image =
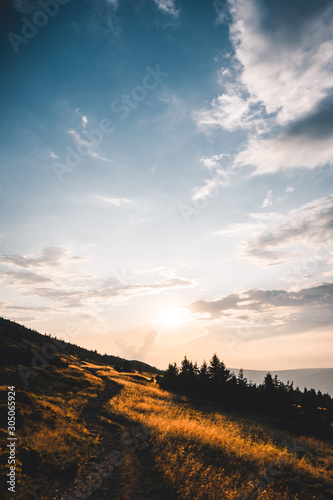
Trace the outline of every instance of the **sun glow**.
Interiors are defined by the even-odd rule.
[[[185,320],[184,316],[184,312],[179,308],[175,307],[171,307],[164,310],[161,315],[157,322],[167,326],[175,326],[180,324],[184,322]]]

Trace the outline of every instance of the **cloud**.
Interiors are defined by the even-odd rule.
[[[86,30],[92,31],[95,36],[103,36],[112,42],[121,46],[123,45],[122,36],[122,30],[120,26],[120,18],[118,14],[119,4],[119,0],[93,0],[89,1],[91,10],[86,18],[85,25]]]
[[[137,345],[129,345],[126,339],[123,338],[115,340],[115,344],[118,346],[121,351],[121,354],[127,359],[144,360],[147,356],[148,353],[152,350],[159,335],[158,331],[152,330],[146,334],[140,347]]]
[[[267,226],[262,222],[246,222],[242,223],[238,223],[230,224],[221,229],[211,232],[209,236],[231,236],[236,235],[236,236],[240,234],[249,233],[253,235],[253,233],[262,230]]]
[[[49,316],[55,310],[51,307],[39,306],[19,306],[4,302],[0,302],[0,308],[1,314],[6,315],[10,315],[11,320],[21,323],[32,321],[39,321],[44,319],[45,315]],[[24,313],[27,315],[22,315]]]
[[[273,205],[272,199],[273,193],[270,189],[267,193],[265,200],[263,201],[262,208],[266,208]]]
[[[258,175],[275,172],[275,171],[299,168],[306,168],[311,169],[328,164],[332,164],[333,158],[333,102],[325,100],[314,112],[302,120],[294,123],[285,131],[278,134],[274,137],[266,139],[262,139],[255,137],[251,139],[243,151],[236,155],[235,161],[235,165],[242,166],[255,166],[256,168],[252,175]]]
[[[272,310],[283,308],[304,309],[315,308],[322,308],[330,310],[333,298],[333,283],[324,283],[319,285],[294,291],[250,289],[245,291],[233,293],[217,299],[209,301],[203,300],[198,300],[185,307],[193,314],[200,315],[206,315],[206,319],[215,319],[234,314],[236,319],[241,319],[240,313],[249,313],[254,312],[259,313],[259,316],[264,315],[269,312],[271,314]],[[333,324],[333,314],[331,313],[330,317]],[[247,320],[250,318],[245,314]]]
[[[333,242],[333,195],[328,197],[314,200],[304,205],[297,209],[292,210],[285,216],[281,220],[279,224],[263,231],[253,239],[246,244],[244,251],[244,255],[248,257],[254,258],[267,265],[275,265],[283,263],[290,259],[294,254],[290,251],[297,244],[306,245],[307,248],[316,248],[324,242],[330,246]],[[288,247],[289,251],[282,251],[280,247]]]
[[[96,277],[92,277],[83,281],[82,277],[78,275],[76,280],[68,278],[65,273],[62,279],[59,275],[57,282],[53,282],[51,287],[38,286],[27,288],[23,295],[35,296],[53,301],[54,307],[58,307],[70,309],[85,308],[97,300],[106,304],[113,301],[119,301],[127,300],[132,297],[146,295],[158,294],[164,291],[174,289],[192,287],[194,282],[177,278],[150,284],[143,284],[139,283],[131,284],[124,284],[120,282],[118,278],[114,276],[105,280],[100,280]]]
[[[178,17],[180,12],[179,9],[176,8],[174,0],[154,0],[155,4],[157,5],[160,10],[174,17]]]
[[[194,112],[194,118],[198,126],[206,131],[212,128],[221,127],[229,131],[247,130],[249,134],[248,143],[235,159],[235,166],[254,166],[256,175],[297,168],[314,168],[332,163],[333,153],[333,43],[332,39],[333,5],[330,0],[315,1],[303,0],[301,4],[296,0],[274,0],[267,2],[256,0],[229,0],[230,21],[230,39],[234,48],[229,67],[222,67],[218,79],[222,92],[213,100],[209,109]]]
[[[299,266],[298,275],[302,274],[308,276],[309,267],[313,267],[312,272],[324,272],[323,266],[332,266],[333,224],[333,195],[327,197],[316,199],[284,214],[279,214],[275,212],[257,213],[249,213],[250,220],[232,223],[208,234],[215,237],[228,236],[242,238],[240,245],[240,257],[254,260],[258,264],[264,266],[275,266],[294,261],[295,267]],[[325,276],[330,276],[330,269],[326,270]]]
[[[60,247],[49,247],[42,250],[39,256],[35,258],[31,258],[21,255],[4,255],[0,256],[0,262],[10,265],[11,264],[18,267],[28,268],[35,267],[53,267],[61,265],[63,261],[68,260],[77,260],[81,258],[77,257],[70,257],[67,249]]]
[[[131,277],[115,271],[107,278],[101,279],[97,276],[83,272],[78,269],[71,269],[70,264],[84,260],[82,257],[72,257],[68,249],[56,247],[51,247],[41,251],[37,257],[29,257],[21,255],[2,255],[0,261],[10,270],[0,270],[0,281],[5,281],[17,290],[21,296],[32,297],[49,300],[55,312],[78,310],[84,312],[97,302],[105,305],[111,302],[124,301],[136,296],[158,294],[168,290],[185,288],[194,286],[193,281],[173,276],[168,276],[162,280],[145,283],[136,282],[130,283]],[[17,272],[16,267],[23,269]]]
[[[329,0],[317,2],[304,1],[301,6],[296,0],[275,0],[266,3],[255,0],[230,0],[229,4],[233,21],[230,28],[231,37],[235,51],[235,56],[242,66],[241,81],[253,99],[263,103],[268,114],[276,113],[278,123],[283,124],[296,120],[312,111],[321,100],[327,96],[333,85],[332,61],[333,57],[332,25],[333,17],[333,5]]]
[[[9,304],[5,304],[1,303],[0,306],[1,308],[4,304],[5,305],[7,309],[17,311],[27,311],[32,312],[30,311],[37,312],[48,312],[52,311],[52,308],[43,306],[42,307],[26,306],[14,306]]]
[[[107,207],[114,206],[118,207],[123,204],[125,203],[129,203],[130,201],[129,199],[123,198],[110,198],[106,196],[100,195],[88,195],[89,199],[91,199],[91,200],[99,205]]]
[[[109,162],[111,162],[112,161],[100,155],[94,151],[94,144],[83,137],[75,130],[71,129],[67,131],[73,138],[75,142],[78,147],[78,151],[81,155],[82,156],[89,156],[93,158]],[[82,151],[82,153],[79,152]]]
[[[165,135],[179,139],[180,135],[184,133],[184,124],[185,120],[187,120],[189,112],[188,107],[184,99],[179,98],[177,95],[173,94],[166,90],[165,89],[159,99],[166,106],[166,110],[162,113],[154,118],[154,122],[161,130]]]
[[[88,121],[87,116],[83,115],[81,119],[82,120],[82,124],[83,128],[87,128],[86,127],[88,123]]]
[[[213,100],[209,109],[195,111],[193,114],[194,119],[199,127],[206,132],[210,128],[223,128],[229,131],[234,131],[240,129],[253,129],[261,132],[266,130],[265,122],[262,117],[263,112],[263,108],[257,100],[244,96],[244,88],[235,82],[226,86],[226,93],[223,93]]]
[[[192,198],[193,202],[201,199],[212,198],[217,195],[221,187],[225,187],[229,184],[230,180],[230,173],[226,171],[222,164],[225,159],[229,159],[231,155],[225,154],[221,154],[217,155],[213,155],[212,157],[202,158],[201,163],[209,170],[210,178],[205,180],[203,186],[195,188]]]
[[[8,271],[4,272],[0,271],[0,279],[3,278],[3,280],[8,280],[10,285],[29,285],[48,282],[52,282],[53,281],[49,278],[36,273],[30,272],[22,272]]]

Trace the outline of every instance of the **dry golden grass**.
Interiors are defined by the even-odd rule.
[[[175,396],[150,383],[144,384],[134,381],[130,375],[120,374],[110,375],[111,379],[122,386],[121,392],[109,401],[108,408],[111,414],[121,416],[134,422],[143,424],[153,431],[150,442],[153,451],[154,465],[167,481],[172,484],[181,498],[202,500],[247,498],[270,499],[327,499],[333,492],[333,480],[332,473],[333,447],[313,438],[298,438],[296,442],[294,437],[285,432],[276,430],[259,420],[217,413],[208,407],[204,409],[197,410],[183,398]],[[293,444],[304,449],[303,456],[297,457],[293,450]]]
[[[152,431],[146,444],[133,452],[125,448],[126,461],[113,475],[119,474],[119,482],[122,486],[118,497],[124,500],[135,498],[149,500],[153,498],[195,500],[315,500],[333,499],[333,446],[314,438],[304,437],[298,438],[270,426],[268,420],[218,412],[211,406],[199,405],[184,396],[171,394],[150,381],[150,376],[120,373],[108,367],[81,362],[71,357],[69,365],[56,370],[51,367],[36,378],[36,389],[24,391],[25,402],[18,403],[18,411],[22,418],[22,426],[16,431],[19,439],[18,472],[18,500],[29,498],[47,499],[50,481],[71,481],[98,448],[98,436],[87,429],[89,420],[81,417],[84,411],[96,414],[95,424],[100,423],[99,431],[107,434],[128,431],[134,424],[142,424]],[[304,450],[298,455],[293,452],[293,443]],[[164,486],[175,496],[164,494]],[[110,398],[106,405],[107,413],[103,408],[106,398]],[[26,468],[35,462],[30,471]]]
[[[70,364],[65,368],[53,369],[41,373],[36,380],[42,390],[37,389],[33,386],[25,391],[17,391],[17,418],[23,423],[17,426],[18,449],[17,458],[17,489],[16,498],[21,499],[33,498],[48,499],[50,476],[53,481],[58,478],[74,478],[81,465],[89,456],[96,444],[96,436],[92,436],[85,427],[85,422],[80,418],[80,414],[85,405],[96,399],[96,395],[102,391],[105,385],[105,381],[86,370],[82,369],[78,361]],[[46,375],[52,380],[49,386],[46,380]],[[0,386],[5,394],[8,386]],[[1,428],[2,434],[6,435],[6,428]],[[20,393],[25,397],[20,403]]]

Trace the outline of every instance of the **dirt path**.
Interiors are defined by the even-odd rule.
[[[91,402],[82,409],[80,417],[85,421],[85,426],[98,442],[94,454],[81,470],[80,475],[70,486],[60,490],[61,494],[55,497],[54,500],[176,500],[180,498],[170,491],[161,478],[154,474],[154,461],[149,450],[149,442],[150,430],[123,417],[112,415],[106,408],[107,403],[122,390],[122,386],[106,376],[97,375],[97,369],[90,368],[91,372],[102,379],[105,385],[104,390]]]

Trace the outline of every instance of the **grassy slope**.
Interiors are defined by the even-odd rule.
[[[327,499],[333,497],[333,445],[311,438],[297,437],[275,429],[264,419],[217,412],[213,407],[160,389],[150,378],[150,374],[119,373],[111,367],[98,363],[85,362],[78,357],[61,351],[57,356],[57,363],[49,363],[25,388],[17,376],[15,363],[9,362],[2,371],[2,380],[7,384],[17,384],[18,483],[16,496],[6,497],[4,488],[0,493],[1,498],[32,499],[76,499],[109,500],[124,499],[128,500],[225,499]],[[2,444],[6,444],[6,386],[3,384],[0,411]],[[2,455],[2,479],[5,469],[5,455]]]
[[[148,383],[140,387],[128,377],[117,375],[110,377],[122,386],[122,390],[108,403],[108,410],[114,415],[125,416],[132,421],[140,423],[153,430],[150,442],[151,465],[155,467],[167,482],[175,488],[181,499],[234,499],[238,498],[293,499],[328,499],[333,493],[333,447],[316,439],[300,437],[295,441],[295,436],[273,429],[265,420],[218,413],[212,407],[199,405],[193,401],[174,395]]]

